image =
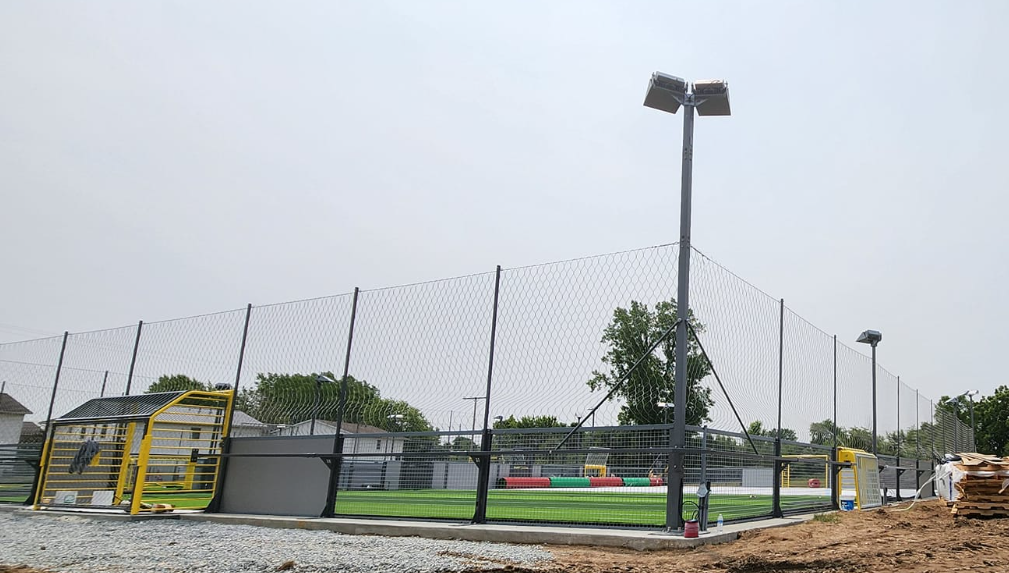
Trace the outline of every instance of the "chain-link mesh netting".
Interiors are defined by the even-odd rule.
[[[675,304],[677,247],[672,245],[502,271],[493,391],[491,396],[492,414],[517,419],[541,418],[544,425],[576,421],[584,417],[611,390],[619,379],[677,321]],[[613,400],[603,405],[589,421],[588,426],[661,423],[668,413],[658,403],[672,403],[673,362],[671,358],[674,338],[669,335],[617,391]]]
[[[489,413],[493,434],[486,513],[489,519],[654,526],[665,523],[665,491],[675,407],[675,340],[678,245],[663,246],[431,282],[70,335],[54,403],[54,418],[94,397],[215,387],[239,382],[232,437],[336,435],[341,382],[348,390],[344,419],[345,472],[340,475],[337,510],[341,514],[470,519],[474,513],[479,468],[470,454],[482,447],[496,278],[500,284]],[[693,250],[688,345],[686,500],[695,500],[699,485],[712,482],[711,520],[721,513],[728,519],[771,515],[775,489],[783,510],[818,510],[830,504],[828,462],[833,445],[872,450],[872,363],[868,346],[841,344],[772,297]],[[940,406],[877,366],[877,448],[894,478],[910,461],[973,448],[972,431],[961,421],[967,402]],[[45,422],[63,337],[0,345],[0,378],[5,408],[22,407],[25,421]],[[0,435],[0,443],[42,441],[38,425]],[[773,459],[780,416],[781,460],[777,476]],[[566,439],[571,425],[581,420],[583,427]],[[248,333],[243,355],[243,332],[248,318]]]
[[[241,435],[253,435],[263,431],[284,435],[308,435],[314,432],[310,421],[314,412],[320,420],[335,420],[338,403],[338,385],[333,383],[342,376],[349,333],[353,296],[349,294],[252,308],[248,336],[236,410],[247,415],[236,414],[234,430]],[[357,386],[352,384],[352,401],[357,399]],[[318,430],[330,428],[320,424]]]
[[[236,310],[172,320],[144,323],[137,347],[135,368],[128,394],[199,389],[213,389],[216,384],[234,384],[245,318],[246,309]]]
[[[771,435],[777,428],[777,413],[779,382],[780,302],[739,278],[699,252],[695,252],[691,264],[691,308],[697,323],[703,327],[699,331],[700,341],[746,426],[753,426],[756,434]],[[712,375],[701,384],[709,392],[713,403],[708,412],[709,425],[720,429],[741,430],[740,425]]]

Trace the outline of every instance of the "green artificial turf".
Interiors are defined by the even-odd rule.
[[[487,518],[491,520],[520,521],[542,521],[562,523],[605,524],[640,526],[662,526],[665,522],[665,496],[659,493],[568,491],[561,489],[539,490],[492,490],[488,496]],[[336,514],[416,518],[437,518],[467,520],[472,518],[476,499],[475,490],[404,490],[392,491],[377,490],[373,491],[340,491],[337,496]],[[709,505],[709,520],[714,523],[720,513],[727,521],[770,516],[772,500],[770,495],[733,495],[717,494],[712,496]],[[782,496],[782,506],[785,511],[807,508],[822,510],[830,504],[829,497],[807,496]],[[685,503],[685,514],[691,514],[693,505]],[[685,502],[697,502],[695,496],[687,495]]]

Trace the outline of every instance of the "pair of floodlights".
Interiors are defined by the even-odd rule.
[[[655,72],[650,80],[644,103],[648,107],[674,114],[678,111],[681,105],[695,107],[699,116],[730,116],[730,108],[728,92],[728,83],[723,80],[701,80],[691,83],[681,78],[659,72]]]

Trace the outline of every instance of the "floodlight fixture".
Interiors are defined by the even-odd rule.
[[[658,72],[654,72],[650,81],[644,102],[645,106],[674,114],[685,101],[688,87],[688,83],[681,78]]]
[[[700,80],[693,83],[693,92],[695,100],[695,105],[699,116],[727,116],[731,115],[731,111],[728,92],[728,83],[724,80]]]
[[[882,340],[882,335],[879,331],[873,330],[866,330],[860,334],[855,342],[869,344],[874,347]]]

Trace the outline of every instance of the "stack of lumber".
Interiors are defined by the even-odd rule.
[[[958,498],[953,504],[952,513],[959,517],[1009,517],[1009,458],[1002,458],[975,453],[961,453],[959,462],[954,463],[955,468],[963,472],[964,476],[954,485],[959,494]]]

